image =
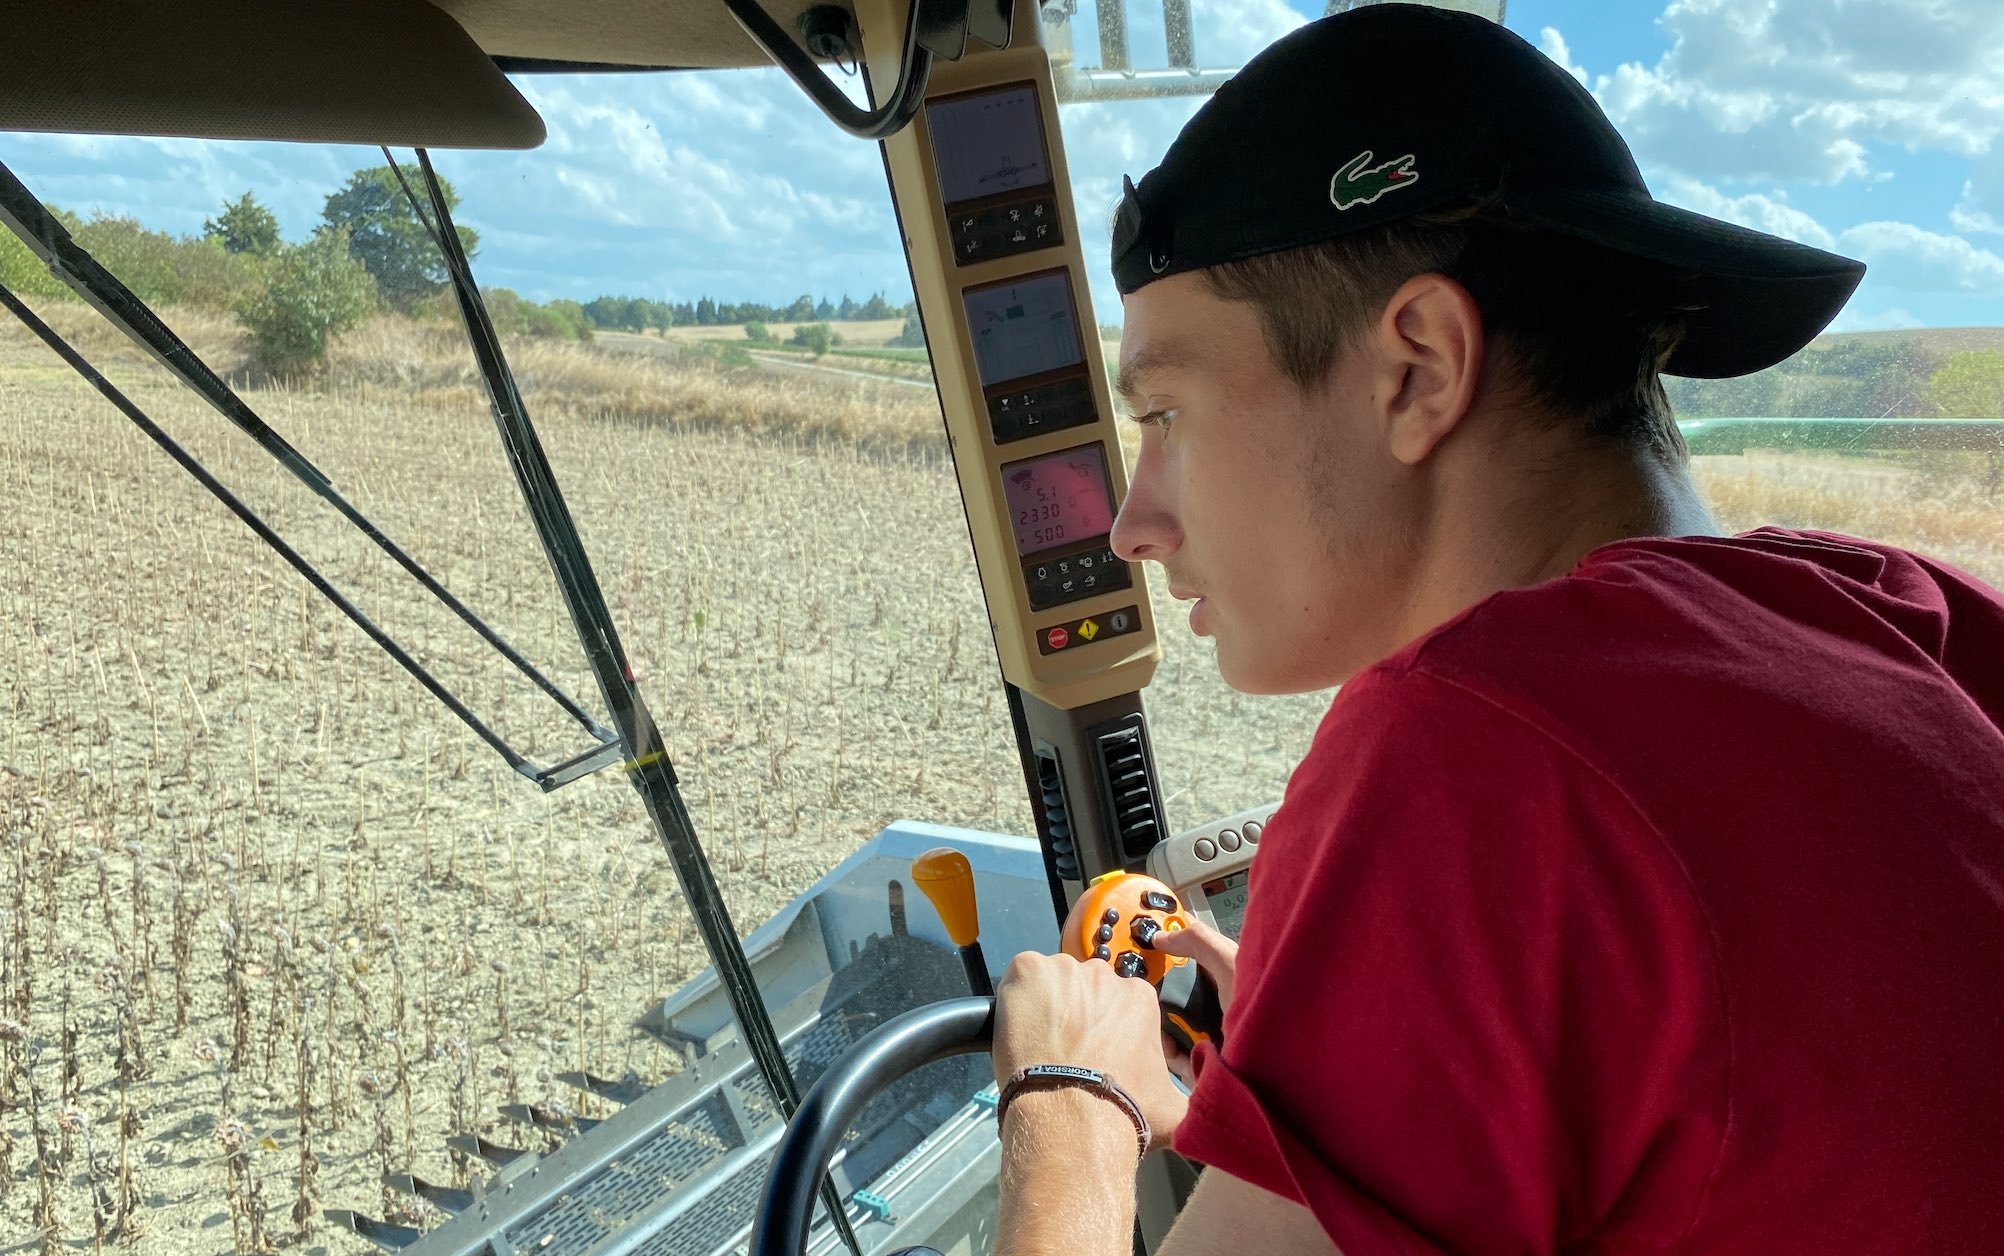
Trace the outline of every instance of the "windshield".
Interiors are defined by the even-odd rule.
[[[436,1233],[523,1150],[576,1175],[614,1155],[593,1122],[644,1119],[666,1133],[588,1224],[529,1207],[503,1228],[518,1246],[581,1251],[632,1216],[656,1217],[658,1251],[704,1251],[742,1241],[747,1171],[775,1119],[715,988],[694,980],[709,962],[661,843],[617,767],[546,794],[524,780],[20,325],[0,319],[0,547],[11,557],[0,624],[0,1235],[140,1241],[149,1252],[365,1247],[324,1218],[329,1208]],[[966,986],[907,870],[912,852],[959,836],[901,820],[1000,836],[978,863],[985,931],[1004,940],[1054,932],[1027,790],[879,154],[838,134],[776,71],[524,77],[551,140],[529,154],[435,154],[501,334],[741,936],[794,1069],[808,1079],[864,1027]],[[1504,20],[1596,91],[1661,198],[1865,259],[1873,270],[1826,336],[1785,364],[1744,380],[1670,382],[1701,487],[1726,527],[1819,526],[1910,546],[2004,583],[2004,421],[2004,157],[1999,18],[1978,2],[1851,11],[1780,0],[1757,19],[1720,5],[1510,1]],[[0,158],[341,490],[588,711],[603,707],[500,446],[433,247],[376,150],[6,134]],[[547,765],[591,749],[585,729],[369,543],[0,236],[0,283],[21,295],[520,752]],[[1108,275],[1106,230],[1125,175],[1142,176],[1203,97],[1123,70],[1171,70],[1162,10],[1135,4],[1116,27],[1090,4],[1046,8],[1049,36],[1079,77],[1059,117],[1106,360],[1117,360],[1122,310]],[[1231,691],[1158,578],[1150,584],[1165,657],[1145,698],[1172,829],[1278,800],[1330,697],[1249,698]],[[983,1063],[920,1078],[879,1109],[842,1182],[846,1194],[926,1170],[919,1140],[962,1129]],[[1196,5],[1188,67],[1223,74],[1322,7],[1215,0]],[[723,1201],[667,1219],[662,1200]]]

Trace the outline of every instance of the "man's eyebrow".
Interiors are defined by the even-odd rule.
[[[1114,393],[1129,399],[1140,394],[1142,383],[1150,376],[1182,368],[1194,355],[1191,346],[1181,340],[1173,340],[1139,350],[1121,362],[1114,383]]]

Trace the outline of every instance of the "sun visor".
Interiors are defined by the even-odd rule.
[[[0,131],[66,132],[453,148],[535,148],[546,136],[541,118],[475,42],[449,15],[422,0],[92,0],[13,0],[0,6],[9,34],[0,47]]]

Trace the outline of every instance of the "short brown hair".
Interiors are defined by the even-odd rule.
[[[1524,228],[1491,204],[1410,218],[1344,237],[1212,267],[1200,272],[1216,296],[1254,305],[1275,364],[1305,393],[1319,388],[1339,357],[1403,282],[1424,273],[1442,273],[1468,289],[1502,358],[1519,384],[1593,435],[1610,441],[1643,443],[1664,457],[1681,461],[1686,450],[1658,375],[1683,338],[1682,277],[1670,269],[1568,237]]]

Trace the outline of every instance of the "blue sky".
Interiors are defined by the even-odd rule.
[[[2004,3],[1979,0],[1509,0],[1506,24],[1581,77],[1629,140],[1656,195],[1687,207],[1859,257],[1872,268],[1838,328],[2004,324]],[[532,153],[439,153],[439,165],[464,196],[462,219],[482,231],[479,276],[539,299],[621,293],[663,297],[786,300],[799,292],[910,295],[875,147],[840,136],[776,71],[523,79],[520,85],[549,122],[551,141]],[[352,169],[381,160],[373,150],[0,133],[0,156],[46,199],[80,210],[132,215],[158,228],[195,233],[226,198],[254,189],[295,239],[317,224],[322,203]],[[1118,321],[1101,232],[1123,175],[1145,173],[1198,101],[1172,100],[1067,107],[1064,127],[1101,321]],[[1271,0],[1194,0],[1200,62],[1237,65],[1322,6]],[[1162,63],[1159,8],[1128,0],[1135,64]],[[1075,21],[1081,63],[1097,63],[1092,0],[1082,0]]]

